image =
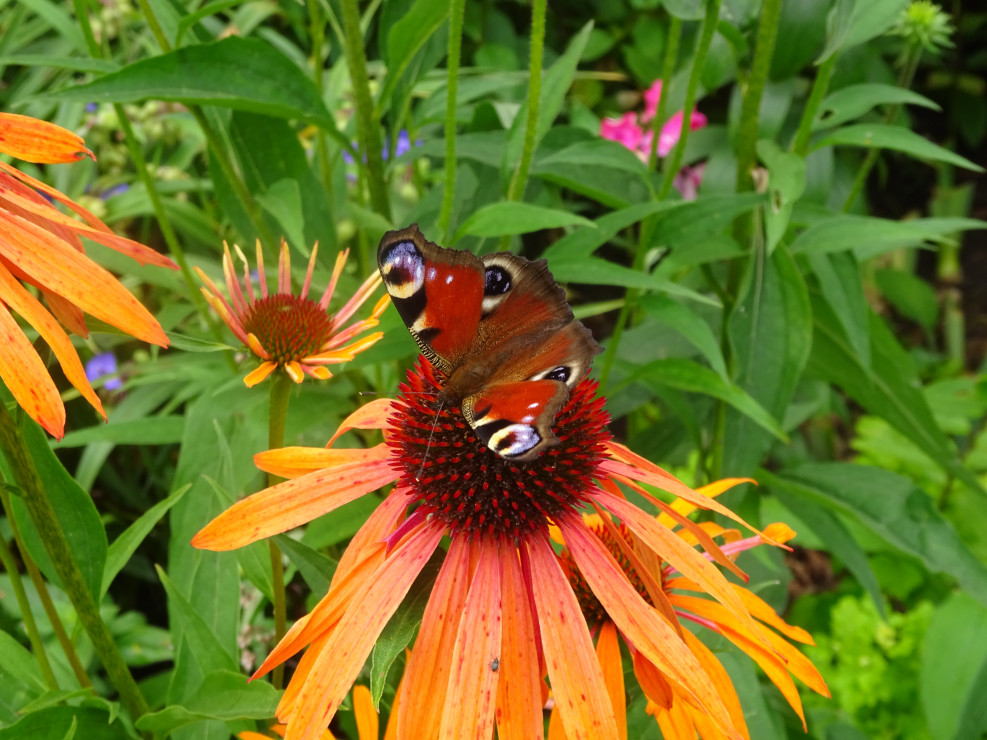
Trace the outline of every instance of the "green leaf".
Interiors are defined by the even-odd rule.
[[[286,535],[278,535],[273,538],[281,550],[298,570],[308,585],[313,594],[324,594],[328,592],[332,576],[339,562],[325,555],[306,545]]]
[[[145,733],[152,733],[157,737],[164,738],[182,726],[194,723],[216,720],[228,722],[245,719],[266,720],[274,716],[281,693],[265,681],[253,681],[248,683],[246,676],[230,671],[213,671],[206,675],[197,690],[182,704],[173,704],[160,711],[144,715],[136,723],[137,728]]]
[[[571,40],[563,53],[548,70],[544,71],[541,82],[541,92],[534,144],[536,151],[538,145],[549,130],[562,109],[566,95],[574,79],[578,64],[589,38],[593,25],[592,21],[583,26]],[[527,124],[528,105],[526,100],[520,107],[509,132],[507,142],[503,152],[502,171],[507,174],[516,167],[521,158]]]
[[[901,270],[885,269],[876,271],[874,275],[876,283],[885,297],[901,315],[918,323],[930,333],[938,322],[939,304],[935,291],[930,285],[915,274]]]
[[[386,682],[387,675],[391,666],[413,639],[420,625],[440,567],[441,556],[433,555],[415,581],[406,597],[386,625],[375,645],[370,660],[370,688],[374,706],[378,708]]]
[[[625,382],[639,381],[650,386],[656,384],[669,386],[677,390],[702,394],[722,400],[759,426],[782,441],[787,441],[788,437],[773,417],[755,400],[742,389],[725,381],[713,371],[693,361],[680,358],[669,358],[648,363],[629,375]]]
[[[656,227],[653,241],[654,245],[666,245],[675,248],[684,248],[724,229],[739,216],[766,202],[768,196],[755,193],[706,196],[684,204],[680,207],[668,211],[656,219]]]
[[[491,237],[522,234],[545,229],[574,225],[593,226],[592,222],[569,211],[538,206],[527,203],[502,201],[485,206],[472,214],[459,228],[453,238],[453,244],[464,236]]]
[[[987,609],[964,593],[955,593],[935,611],[926,633],[922,649],[919,682],[921,700],[931,737],[958,740],[977,740],[986,727],[983,696],[987,696],[987,642],[981,638],[987,633]]]
[[[310,78],[273,45],[258,39],[246,39],[235,35],[212,43],[183,47],[170,52],[138,61],[87,84],[71,86],[50,94],[58,100],[126,103],[152,99],[231,108],[284,118],[299,119],[319,124],[331,132],[336,130],[335,123]]]
[[[155,566],[168,597],[170,611],[174,619],[181,623],[183,637],[188,641],[191,653],[204,674],[210,670],[226,668],[234,671],[237,666],[236,659],[225,650],[203,618],[197,613],[193,606],[177,589],[172,581],[160,566]]]
[[[827,34],[825,47],[815,62],[817,66],[822,64],[843,47],[852,27],[852,19],[856,4],[856,0],[836,0],[827,18]]]
[[[695,347],[710,364],[715,372],[725,381],[730,381],[719,343],[709,324],[693,311],[680,303],[664,295],[650,295],[642,297],[639,301],[639,306],[643,312],[653,317],[678,333]]]
[[[166,332],[172,348],[180,350],[184,352],[199,352],[234,351],[236,348],[228,344],[218,342],[182,334],[175,332]]]
[[[813,130],[835,127],[859,117],[880,105],[901,104],[917,105],[939,111],[941,107],[933,101],[906,88],[882,83],[861,83],[843,88],[830,94],[822,101],[812,126]]]
[[[101,594],[105,595],[114,578],[126,564],[140,545],[158,522],[184,495],[191,488],[191,484],[186,484],[177,490],[168,497],[153,506],[145,512],[121,534],[117,538],[109,547],[102,584]]]
[[[808,463],[776,474],[767,474],[762,478],[769,486],[785,488],[790,494],[800,496],[835,510],[850,514],[886,542],[919,559],[933,572],[947,573],[956,579],[964,591],[983,605],[987,605],[987,567],[967,549],[951,524],[938,513],[930,496],[905,477],[880,469],[854,463]]]
[[[772,490],[784,506],[788,509],[810,528],[825,544],[828,550],[835,554],[868,593],[882,617],[886,614],[885,600],[880,585],[867,556],[840,517],[825,507],[806,497],[793,495],[782,486],[775,486]],[[771,476],[762,470],[757,473],[756,479],[766,482]]]
[[[378,110],[382,110],[387,104],[403,73],[416,53],[436,31],[448,17],[450,10],[449,4],[427,0],[416,0],[409,10],[390,29],[388,33],[386,65],[387,63],[387,77],[377,103]]]
[[[976,477],[957,457],[955,450],[939,428],[925,399],[918,387],[918,378],[910,359],[881,318],[870,312],[871,367],[863,366],[845,337],[830,309],[818,296],[813,296],[813,309],[815,329],[809,367],[814,374],[837,386],[871,413],[881,417],[917,445],[947,472],[977,491],[985,491]]]
[[[66,69],[78,72],[89,73],[106,73],[120,70],[120,64],[112,60],[105,60],[88,57],[67,57],[42,54],[13,54],[11,55],[0,55],[0,65],[9,66],[42,67],[50,69]]]
[[[112,442],[116,444],[141,445],[152,445],[173,444],[180,441],[186,420],[181,416],[168,416],[166,417],[148,417],[99,425],[67,433],[63,439],[55,445],[57,449],[83,446],[96,442]]]
[[[61,740],[65,738],[75,738],[75,740],[131,740],[132,736],[120,720],[113,721],[109,712],[104,709],[88,707],[76,707],[56,706],[28,714],[16,722],[0,731],[0,740]]]
[[[749,278],[752,282],[730,319],[728,328],[736,362],[736,384],[762,406],[773,419],[784,420],[809,354],[811,338],[811,311],[805,283],[795,262],[782,246],[762,263],[750,259]],[[722,475],[748,475],[755,470],[773,440],[750,417],[728,409],[724,428]]]
[[[924,218],[905,221],[896,221],[867,216],[837,215],[817,222],[800,234],[790,247],[792,253],[817,253],[853,250],[859,260],[863,260],[891,250],[945,240],[958,231],[987,228],[987,222],[969,218]]]
[[[553,277],[560,282],[574,282],[586,284],[629,287],[656,291],[678,296],[716,307],[721,307],[717,299],[699,293],[678,283],[599,258],[579,258],[567,259],[560,257],[552,260],[550,264]]]
[[[845,50],[866,42],[883,34],[891,27],[911,0],[857,0],[850,23],[850,28],[843,46]]]
[[[4,690],[0,703],[6,709],[12,712],[18,712],[29,702],[43,694],[48,689],[40,671],[37,658],[16,639],[6,631],[0,629],[0,655],[4,656],[0,664],[0,677]]]
[[[651,216],[690,205],[683,201],[665,201],[638,204],[606,214],[595,221],[592,228],[576,228],[546,249],[543,255],[551,263],[557,258],[567,258],[588,257],[598,248],[609,241],[622,230]]]
[[[772,206],[764,210],[768,254],[772,252],[784,235],[790,222],[793,205],[804,194],[806,181],[806,164],[804,158],[790,152],[783,151],[777,143],[771,140],[761,140],[756,143],[758,156],[768,169],[769,175],[768,183],[772,194]]]
[[[613,169],[632,174],[645,178],[649,171],[640,159],[620,143],[604,139],[593,139],[574,144],[555,151],[547,156],[536,159],[531,172],[536,173],[541,167],[556,164],[571,164]]]
[[[813,151],[829,146],[858,146],[868,148],[885,148],[903,152],[918,158],[943,162],[981,173],[984,168],[965,158],[945,148],[931,142],[922,136],[902,126],[876,124],[856,124],[837,129],[814,144]]]
[[[869,331],[870,311],[864,291],[863,279],[858,262],[852,253],[839,252],[828,254],[809,253],[808,261],[819,284],[821,294],[832,310],[838,321],[858,360],[863,367],[870,368],[871,352]]]
[[[39,426],[25,415],[19,425],[26,445],[37,469],[44,495],[48,497],[74,558],[91,593],[98,604],[107,552],[107,537],[101,518],[89,494],[72,478],[52,451],[46,436]],[[14,496],[11,500],[25,545],[38,566],[50,581],[57,584],[61,583],[55,571],[42,540],[20,497]]]

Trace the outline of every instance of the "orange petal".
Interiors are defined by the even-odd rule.
[[[673,703],[674,690],[662,672],[637,649],[633,653],[633,668],[635,676],[649,702],[663,709],[669,709]]]
[[[361,684],[353,687],[353,709],[360,740],[369,739],[377,740],[379,736],[379,716],[374,706],[369,688]]]
[[[430,740],[438,737],[451,667],[448,657],[453,652],[469,586],[469,544],[462,538],[453,538],[427,603],[416,643],[404,675],[405,692],[399,710],[398,725],[401,737]]]
[[[493,736],[501,647],[502,620],[498,552],[498,543],[489,539],[480,540],[474,548],[479,550],[476,568],[463,611],[451,660],[452,667],[439,736],[445,740],[459,740],[463,738],[489,738]]]
[[[244,383],[247,388],[252,388],[267,379],[277,367],[277,363],[270,361],[263,361],[260,365],[249,373],[244,378]]]
[[[601,626],[596,648],[597,658],[603,671],[605,681],[617,723],[618,734],[621,740],[627,740],[626,701],[625,696],[623,668],[616,627],[612,621],[606,621]]]
[[[371,448],[335,449],[301,447],[288,447],[269,450],[254,454],[253,462],[261,470],[286,479],[291,479],[320,470],[350,463],[371,464],[388,458],[390,450],[384,443]]]
[[[391,399],[376,399],[351,414],[341,423],[339,428],[329,441],[326,446],[330,448],[340,436],[351,429],[382,429],[388,426],[388,420],[391,414],[395,411],[394,406],[395,402]]]
[[[756,485],[756,480],[748,478],[725,478],[706,485],[696,489],[696,492],[701,494],[710,498],[715,498],[734,487],[742,483],[751,483]],[[699,507],[689,501],[679,498],[672,502],[672,507],[680,514],[686,517]],[[668,526],[672,526],[672,520],[663,520],[659,517],[662,522]]]
[[[308,645],[313,643],[334,629],[354,599],[361,595],[366,583],[370,582],[384,561],[384,549],[382,545],[376,553],[367,552],[364,558],[351,566],[342,577],[334,579],[329,591],[309,614],[296,621],[252,676],[251,680],[261,677]]]
[[[95,160],[93,153],[85,147],[83,138],[55,124],[22,115],[7,113],[0,113],[0,152],[25,161],[36,163],[66,163],[75,162],[87,156]]]
[[[1,301],[0,303],[0,357],[0,376],[21,408],[53,436],[60,440],[64,435],[65,411],[58,391],[44,364],[31,343]]]
[[[772,607],[756,595],[744,587],[734,584],[735,589],[748,610],[755,618],[771,626],[788,637],[804,644],[815,645],[814,640],[808,632],[800,627],[789,624],[779,617]]]
[[[598,502],[619,517],[634,534],[663,556],[669,564],[685,576],[700,584],[704,590],[730,609],[752,633],[757,634],[757,627],[753,619],[744,607],[743,602],[720,571],[701,554],[668,529],[662,526],[652,517],[626,500],[599,490],[595,497]]]
[[[68,337],[51,314],[4,268],[0,265],[0,294],[7,305],[33,326],[47,343],[58,360],[67,378],[82,395],[105,419],[106,415],[99,399],[89,382],[82,364],[74,347]]]
[[[571,740],[618,740],[617,727],[600,666],[596,658],[587,627],[577,600],[547,538],[540,538],[527,541],[527,572],[532,588],[542,645],[553,693],[567,736]]]
[[[372,581],[368,583],[359,604],[349,609],[328,639],[311,669],[299,693],[285,740],[316,740],[332,718],[363,666],[381,632],[410,589],[413,583],[439,543],[444,532],[443,527],[429,522],[411,531],[391,553]]]
[[[500,568],[503,622],[502,629],[502,644],[499,669],[501,674],[498,687],[497,732],[499,740],[541,740],[544,731],[541,695],[543,686],[541,676],[535,631],[528,591],[525,587],[521,567],[516,547],[500,547]]]
[[[674,494],[702,508],[719,513],[758,534],[763,534],[747,523],[734,512],[711,498],[695,491],[670,474],[646,459],[637,455],[621,445],[614,443],[609,443],[608,450],[615,459],[606,460],[598,467],[602,471],[626,479],[650,484]],[[766,537],[768,544],[778,544]]]
[[[746,724],[742,707],[731,678],[713,652],[697,637],[687,629],[684,634],[687,644],[715,686],[718,694],[723,701],[729,713],[735,728],[741,733],[745,740],[750,740],[749,731]]]
[[[386,548],[386,540],[394,531],[405,515],[406,509],[411,503],[410,497],[401,490],[395,489],[386,498],[371,514],[353,537],[340,559],[331,583],[335,584],[336,579],[341,577],[368,553],[375,553],[381,548]]]
[[[93,316],[137,338],[162,346],[168,346],[167,338],[157,321],[109,272],[43,229],[24,219],[0,211],[0,253],[45,288],[66,298]]]
[[[318,471],[281,483],[241,500],[215,518],[193,538],[192,545],[197,548],[221,551],[235,549],[304,524],[394,480],[396,473],[384,462],[372,465],[356,462]]]
[[[732,728],[728,714],[707,676],[703,673],[694,657],[680,637],[655,609],[642,599],[601,541],[583,527],[581,520],[560,523],[569,551],[593,592],[628,641],[711,715],[723,731],[733,737],[740,737]]]

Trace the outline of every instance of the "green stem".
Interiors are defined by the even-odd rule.
[[[814,122],[820,105],[827,91],[837,57],[835,52],[821,64],[817,72],[810,95],[808,99],[794,140],[791,147],[793,153],[803,158],[807,155],[809,142],[812,131],[812,126]]]
[[[59,578],[63,589],[71,601],[96,653],[106,670],[110,681],[117,690],[121,701],[135,722],[148,711],[148,707],[108,628],[101,618],[97,604],[79,569],[53,507],[44,490],[37,470],[20,431],[4,404],[0,403],[0,449],[8,462],[29,513]]]
[[[649,170],[655,170],[657,166],[659,141],[661,129],[664,123],[668,97],[665,93],[675,69],[681,32],[682,20],[676,16],[671,16],[661,74],[661,78],[663,86],[662,93],[659,98],[655,114],[651,122],[652,134],[652,144],[649,156]]]
[[[291,391],[294,384],[286,372],[280,369],[272,375],[270,393],[269,426],[269,449],[283,448],[288,408]],[[286,633],[286,602],[283,564],[281,551],[272,538],[268,542],[272,569],[273,591],[274,600],[273,605],[275,624],[275,640],[279,643]],[[284,687],[284,672],[282,664],[272,672],[272,683],[277,690]],[[283,479],[268,473],[268,485],[273,486]]]
[[[315,138],[316,158],[319,166],[322,182],[326,192],[326,204],[329,220],[333,227],[326,235],[327,245],[333,253],[338,250],[338,236],[335,228],[336,218],[332,165],[329,155],[328,137],[324,129],[319,126]],[[317,89],[322,93],[324,82],[323,60],[325,43],[325,24],[322,13],[322,5],[316,0],[308,0],[308,5],[312,43],[313,81]],[[361,274],[365,271],[361,264]]]
[[[450,19],[449,44],[447,68],[447,100],[445,126],[445,139],[446,147],[444,191],[439,220],[439,230],[442,235],[443,243],[447,243],[451,237],[450,229],[455,190],[456,161],[455,156],[456,134],[456,109],[464,16],[465,0],[452,0],[450,7]]]
[[[360,153],[366,156],[365,168],[371,204],[375,211],[390,222],[391,212],[383,170],[382,147],[378,123],[375,117],[373,102],[371,96],[357,0],[341,0],[344,34],[342,40],[350,76],[355,105]]]
[[[528,108],[523,148],[520,161],[511,179],[506,196],[506,201],[516,201],[522,198],[525,190],[536,143],[540,105],[540,97],[543,54],[546,24],[547,0],[532,0],[531,42],[530,48]],[[509,246],[510,238],[505,235],[500,242],[501,249],[505,249]]]
[[[49,690],[56,691],[60,688],[52,669],[39,631],[21,578],[12,553],[4,537],[0,537],[0,561],[8,575],[11,588],[14,593],[23,622],[33,653],[46,684]],[[7,519],[12,525],[15,521],[11,515],[9,492],[3,487],[0,491],[0,499]]]
[[[151,170],[148,166],[140,143],[135,135],[123,105],[114,103],[114,110],[123,133],[125,142],[137,173],[145,187],[163,237],[171,255],[179,267],[190,296],[200,316],[204,318],[215,340],[220,343],[223,338],[223,331],[219,321],[209,309],[198,288],[198,284],[186,259],[183,249],[166,211]],[[95,39],[84,2],[80,0],[74,0],[75,12],[92,58],[106,58]],[[139,0],[144,10],[144,15],[163,50],[171,49],[146,0]]]
[[[764,0],[761,6],[760,20],[748,86],[743,98],[738,134],[737,155],[738,159],[736,187],[738,192],[750,191],[753,187],[751,173],[755,164],[759,122],[759,110],[769,73],[777,36],[782,2],[778,0]]]
[[[693,111],[704,62],[718,23],[721,0],[708,0],[700,39],[688,81],[679,138],[663,170],[663,179],[658,198],[663,201],[671,190],[675,176],[679,171],[690,130],[690,122]]]
[[[865,186],[870,172],[880,154],[880,149],[875,147],[870,149],[857,173],[848,196],[842,208],[843,212],[848,212]],[[899,86],[906,89],[910,89],[921,55],[922,48],[916,44],[911,50],[907,61],[899,78]],[[890,105],[884,119],[885,124],[893,124],[901,107],[900,102]]]

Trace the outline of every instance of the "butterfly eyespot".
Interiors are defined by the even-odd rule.
[[[386,248],[379,256],[379,262],[383,279],[387,283],[389,292],[396,297],[403,298],[409,297],[422,288],[424,280],[425,265],[421,254],[413,242],[409,241],[398,241]]]
[[[510,274],[503,268],[497,265],[486,267],[485,276],[485,281],[484,296],[498,296],[506,294],[512,288],[511,278]]]
[[[571,377],[572,373],[571,368],[564,366],[559,366],[546,373],[543,377],[543,379],[560,381],[560,382],[567,383]]]
[[[508,459],[523,455],[537,446],[542,440],[534,426],[521,423],[507,423],[500,427],[485,439],[487,446],[497,454]],[[481,438],[485,436],[483,428],[478,428]]]

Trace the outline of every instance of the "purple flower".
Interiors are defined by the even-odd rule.
[[[412,144],[408,131],[402,128],[398,133],[393,157],[399,157],[410,150],[414,146],[420,146],[423,141],[417,140]],[[390,141],[386,139],[383,143],[382,154],[382,160],[387,161],[391,158],[390,151]],[[354,160],[347,150],[343,150],[342,153],[343,160],[348,164],[352,164]],[[358,151],[358,146],[357,142],[353,142],[353,148]],[[365,155],[362,161],[366,161]]]
[[[107,189],[100,193],[100,197],[104,202],[115,196],[126,192],[130,189],[130,185],[127,183],[120,183]]]
[[[110,376],[103,384],[106,390],[119,390],[122,386],[122,382],[120,378],[116,377],[118,370],[117,362],[115,356],[111,351],[94,355],[87,363],[85,367],[87,379],[92,383],[103,377]]]

